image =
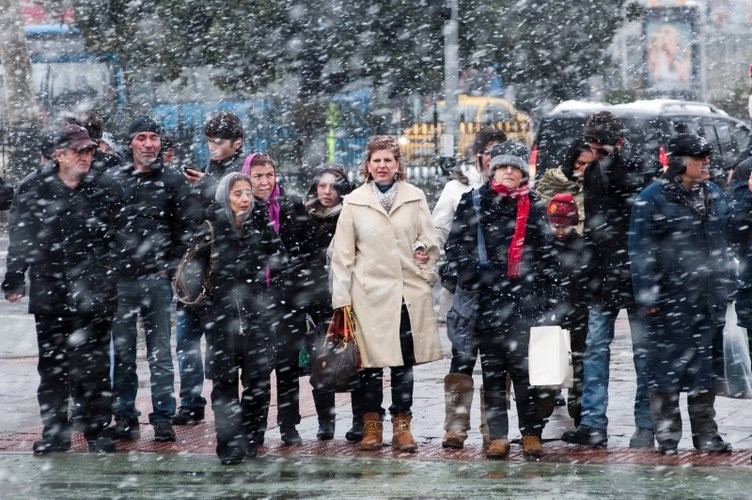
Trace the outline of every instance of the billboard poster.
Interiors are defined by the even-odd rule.
[[[643,32],[646,41],[645,58],[647,87],[652,90],[662,92],[686,92],[694,88],[698,72],[699,56],[697,38],[697,24],[698,13],[696,7],[672,7],[668,8],[655,8],[647,9],[644,19]]]

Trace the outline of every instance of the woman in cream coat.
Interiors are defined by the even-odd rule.
[[[405,174],[400,162],[399,150],[396,138],[389,136],[375,136],[367,144],[365,165],[362,173],[367,181],[345,198],[335,234],[331,267],[332,281],[332,303],[334,310],[351,304],[356,320],[356,336],[363,365],[359,390],[352,396],[359,399],[364,421],[364,435],[359,444],[360,450],[376,450],[381,448],[383,428],[383,367],[391,367],[392,404],[389,410],[392,416],[393,430],[392,446],[402,451],[416,451],[417,445],[410,432],[413,385],[413,365],[438,360],[442,355],[432,301],[432,285],[437,278],[434,268],[439,255],[436,235],[424,193],[404,180]]]

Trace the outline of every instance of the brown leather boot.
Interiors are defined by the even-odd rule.
[[[510,450],[510,443],[508,439],[493,439],[490,443],[486,450],[486,457],[490,459],[498,459],[507,458]]]
[[[528,457],[541,457],[543,454],[543,450],[541,442],[539,437],[534,435],[528,435],[522,437],[523,454]]]
[[[470,426],[470,412],[473,396],[473,380],[471,376],[460,374],[449,374],[444,378],[445,400],[445,419],[444,428],[446,432],[441,443],[444,448],[453,448],[462,449],[467,438],[467,432]]]
[[[412,415],[402,414],[393,415],[392,419],[393,427],[392,448],[405,452],[415,452],[417,449],[417,444],[412,435],[410,429],[410,424],[412,419]]]
[[[358,446],[359,450],[366,451],[376,451],[381,448],[383,440],[383,425],[380,414],[377,412],[368,412],[363,415],[364,428],[363,433],[363,437],[360,441]]]

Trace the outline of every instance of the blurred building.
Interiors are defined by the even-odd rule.
[[[612,48],[612,56],[618,70],[604,84],[605,89],[620,89],[626,92],[634,91],[640,97],[671,97],[709,101],[730,109],[730,113],[747,118],[739,112],[745,108],[749,89],[749,66],[752,62],[752,0],[640,0],[646,12],[642,20],[629,23],[622,28],[615,38]]]

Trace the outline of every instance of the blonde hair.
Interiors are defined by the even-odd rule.
[[[391,152],[398,163],[398,169],[395,175],[395,180],[401,181],[406,179],[406,172],[400,158],[400,154],[399,145],[396,136],[379,135],[371,138],[366,146],[366,157],[362,168],[359,173],[366,183],[372,179],[368,169],[368,164],[372,156],[376,151],[387,150]]]

